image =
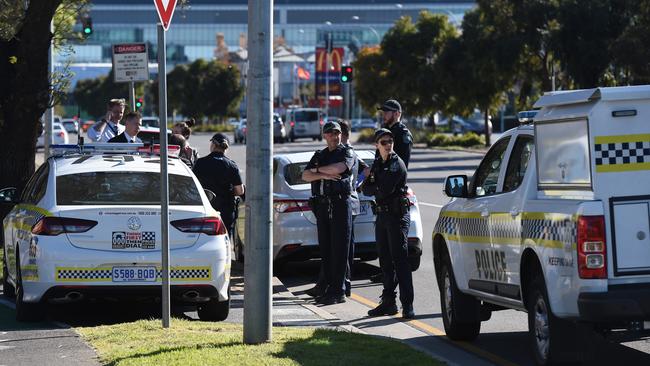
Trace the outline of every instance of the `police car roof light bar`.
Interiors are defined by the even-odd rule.
[[[517,113],[519,123],[522,124],[528,124],[533,122],[536,115],[538,111],[536,110],[531,110],[527,111],[521,111]]]

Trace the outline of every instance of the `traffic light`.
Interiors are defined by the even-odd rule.
[[[138,111],[143,107],[144,103],[144,101],[142,97],[141,97],[137,99],[135,104],[136,110],[137,111]]]
[[[353,67],[351,66],[342,66],[340,79],[342,83],[348,83],[352,81],[353,77]]]
[[[84,37],[88,37],[89,36],[93,33],[92,18],[88,16],[86,16],[82,18],[82,32]]]

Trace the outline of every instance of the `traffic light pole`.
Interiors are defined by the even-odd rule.
[[[131,111],[136,111],[135,98],[134,82],[130,82],[129,85],[129,100]]]

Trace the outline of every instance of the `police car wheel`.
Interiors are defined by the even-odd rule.
[[[420,264],[421,260],[421,256],[417,255],[419,256],[416,256],[408,257],[408,261],[412,272],[414,272],[419,269]]]
[[[212,298],[206,303],[200,305],[197,312],[200,320],[205,321],[222,321],[226,319],[229,314],[231,293],[230,295],[230,283],[228,286],[228,300],[221,301],[217,298]]]
[[[478,314],[480,307],[480,303],[473,297],[462,293],[457,287],[449,259],[445,258],[442,268],[442,278],[440,291],[440,295],[444,328],[447,335],[450,339],[455,340],[471,341],[477,338],[480,331],[481,322],[478,318]],[[469,312],[475,312],[471,315]]]
[[[21,322],[38,321],[42,319],[44,315],[41,303],[27,303],[23,301],[24,293],[22,282],[22,277],[20,267],[20,261],[18,251],[18,249],[16,249],[16,295],[15,302],[16,320]]]
[[[560,362],[570,362],[575,361],[580,357],[581,351],[579,346],[574,343],[577,334],[575,325],[566,320],[555,317],[552,313],[549,303],[546,287],[543,278],[538,274],[531,282],[527,305],[529,332],[529,336],[536,364],[541,365],[551,365]]]

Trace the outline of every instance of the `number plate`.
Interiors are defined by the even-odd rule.
[[[112,272],[112,282],[131,282],[135,281],[144,282],[155,282],[157,279],[157,271],[156,267],[152,266],[121,266],[117,267],[113,267]]]

